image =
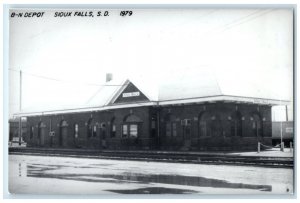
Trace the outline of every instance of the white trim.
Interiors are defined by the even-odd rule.
[[[158,104],[161,105],[170,105],[177,104],[196,103],[202,103],[206,102],[211,103],[215,103],[216,101],[220,101],[238,103],[246,103],[251,104],[270,105],[287,105],[291,102],[284,100],[277,100],[271,99],[244,97],[233,96],[219,95],[221,96],[204,97],[198,98],[194,98],[178,100],[159,101]]]
[[[120,89],[119,87],[119,89],[115,92],[117,93],[114,93],[112,97],[109,101],[108,104],[113,104],[116,100],[122,93],[127,87],[130,82],[127,78]]]
[[[132,83],[145,97],[150,101],[154,98],[152,98],[147,94],[147,90],[146,92],[143,92],[141,88],[137,88],[139,87],[131,81],[129,82]]]
[[[14,114],[14,116],[29,116],[48,115],[58,114],[69,113],[90,112],[95,111],[102,111],[114,109],[127,108],[131,108],[145,106],[156,106],[157,104],[157,102],[140,102],[142,103],[127,104],[103,106],[104,107],[92,107],[73,109],[56,110],[42,111],[38,112],[34,112],[22,113],[22,112]]]
[[[98,107],[89,107],[73,109],[54,110],[35,112],[22,113],[22,112],[14,114],[14,116],[28,116],[47,115],[56,114],[71,113],[84,112],[99,111],[103,111],[112,109],[129,108],[145,106],[152,106],[175,105],[181,105],[193,103],[214,103],[219,101],[238,103],[256,104],[261,105],[272,105],[270,106],[279,105],[287,105],[291,102],[287,101],[269,99],[244,97],[228,96],[216,96],[199,98],[195,98],[178,100],[162,101],[158,102],[154,101],[146,102],[137,102],[129,104],[111,104],[106,106]],[[119,95],[123,92],[121,91]]]
[[[137,87],[133,82],[128,79],[124,82],[124,86],[123,84],[122,88],[119,89],[114,95],[108,104],[114,104],[118,97],[119,98],[123,92],[128,86],[130,83],[136,87],[139,91],[140,92],[150,101],[151,101],[148,96]]]

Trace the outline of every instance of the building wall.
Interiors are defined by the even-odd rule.
[[[42,116],[28,117],[28,131],[29,133],[28,146],[41,147],[59,147],[72,148],[111,149],[127,149],[150,148],[149,144],[152,140],[148,137],[149,125],[149,107],[138,107],[140,108],[120,109],[100,112],[78,113]],[[143,122],[139,124],[139,133],[138,138],[122,138],[122,124],[124,124],[124,118],[130,115],[134,115],[140,118]],[[92,127],[96,126],[96,133],[89,137],[88,134],[88,124],[91,118],[92,120]],[[114,117],[116,128],[115,136],[112,138],[111,126],[111,122]],[[62,138],[62,130],[61,125],[62,121],[66,121],[67,125],[65,131],[67,135]],[[43,130],[44,136],[44,142],[41,138],[41,133],[39,133],[39,125],[42,121],[44,124]],[[78,137],[75,136],[75,124],[78,124]],[[49,131],[54,131],[54,136],[49,135]],[[30,131],[33,126],[33,132],[30,138]],[[50,129],[50,121],[51,123],[51,130]]]
[[[99,149],[151,149],[174,150],[227,150],[256,149],[258,140],[266,145],[270,145],[272,141],[271,122],[271,107],[246,104],[220,103],[213,103],[209,104],[201,104],[172,106],[152,107],[141,107],[109,110],[108,111],[83,113],[63,114],[59,115],[37,116],[28,118],[28,136],[32,136],[28,139],[28,146],[76,148]],[[122,134],[123,129],[122,125],[126,125],[129,129],[129,124],[133,124],[138,127],[138,137],[123,137]],[[93,133],[90,137],[88,131],[89,122],[91,124]],[[50,120],[54,135],[50,137]],[[75,132],[75,124],[78,124],[78,133]],[[112,132],[112,125],[115,125],[115,133]],[[41,121],[44,125],[39,128]],[[33,126],[33,133],[30,132]],[[62,131],[62,123],[64,127]]]
[[[251,149],[256,149],[258,140],[259,141],[267,145],[271,145],[271,107],[267,106],[262,106],[242,104],[220,103],[216,103],[212,104],[198,105],[172,106],[161,108],[161,120],[160,120],[162,133],[160,139],[160,143],[163,149],[182,150],[192,149],[195,150],[228,150]],[[172,119],[176,126],[176,135],[167,136],[166,129],[167,121],[169,116],[173,117]],[[234,118],[236,114],[239,114],[240,120],[239,119],[240,127],[238,131],[235,130]],[[258,116],[261,122],[259,130],[257,134],[257,129],[253,126],[256,118]],[[182,123],[183,119],[190,119],[190,125],[185,127]],[[206,121],[205,126],[201,128],[201,120],[204,116]]]

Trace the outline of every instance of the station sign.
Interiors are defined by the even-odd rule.
[[[124,93],[123,92],[122,97],[133,97],[140,96],[140,92],[126,92],[128,93]]]
[[[269,104],[269,101],[264,99],[255,99],[254,98],[253,103],[265,104]]]

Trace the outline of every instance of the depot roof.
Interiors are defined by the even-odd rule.
[[[231,77],[227,78],[223,77],[219,79],[211,70],[202,70],[186,69],[179,72],[175,71],[163,77],[159,78],[146,76],[142,76],[123,79],[115,79],[106,83],[105,85],[100,87],[90,98],[88,98],[86,103],[80,106],[54,109],[42,109],[34,111],[22,112],[14,115],[28,116],[35,115],[53,114],[104,110],[120,108],[127,108],[141,106],[156,106],[212,102],[222,101],[224,102],[247,103],[262,105],[286,105],[290,102],[279,97],[271,90],[267,90],[260,86],[254,84],[246,83],[238,78]],[[122,100],[122,93],[124,98]]]

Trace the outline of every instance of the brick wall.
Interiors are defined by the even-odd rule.
[[[170,106],[154,107],[143,107],[116,109],[107,111],[53,115],[28,117],[28,136],[30,136],[30,128],[34,127],[32,138],[28,139],[28,146],[75,148],[102,149],[154,149],[177,150],[229,150],[256,149],[258,141],[270,146],[272,137],[271,118],[271,107],[247,104],[219,103]],[[122,125],[125,121],[123,120],[129,115],[135,115],[142,121],[139,125],[138,138],[126,138],[122,137]],[[176,127],[176,135],[166,136],[166,124],[170,118]],[[97,126],[95,136],[88,137],[87,125],[90,119],[93,119],[92,124]],[[44,122],[44,142],[38,135],[38,126],[40,122]],[[115,136],[112,138],[111,129],[111,124],[113,117],[116,128]],[[60,126],[63,119],[67,124],[64,130],[66,136],[60,136],[63,134]],[[205,119],[205,134],[201,131],[200,122]],[[190,119],[188,127],[181,124],[184,119]],[[55,136],[50,137],[50,119]],[[75,124],[78,124],[78,137],[75,137]],[[235,123],[235,118],[239,118],[239,121]]]
[[[214,104],[192,105],[166,106],[161,109],[161,115],[160,125],[161,127],[160,142],[163,149],[184,150],[190,149],[197,150],[224,150],[247,149],[256,149],[258,140],[265,144],[270,145],[271,143],[271,106],[262,106],[246,104],[220,103],[212,103]],[[166,123],[165,118],[168,114],[174,116],[177,129],[176,136],[166,137]],[[207,124],[206,130],[207,132],[206,136],[201,136],[199,120],[204,111],[210,120],[206,123],[214,123],[218,122],[218,130],[212,129],[211,124]],[[240,124],[241,126],[239,132],[233,134],[234,130],[231,126],[233,121],[231,120],[238,111],[241,118]],[[185,131],[187,127],[181,125],[181,119],[191,119],[190,132],[190,136],[186,136]],[[253,114],[259,115],[261,123],[258,129],[259,133],[253,129]]]
[[[138,107],[140,108],[119,109],[108,111],[82,113],[64,114],[28,117],[28,131],[30,131],[31,127],[34,127],[33,136],[28,139],[28,146],[54,147],[77,148],[87,148],[100,149],[104,148],[113,149],[126,149],[149,148],[149,144],[150,140],[149,135],[149,107]],[[140,126],[138,140],[130,139],[121,138],[121,126],[124,121],[123,119],[130,114],[133,114],[139,117],[143,121]],[[97,126],[97,128],[95,136],[88,137],[87,124],[90,119],[93,119],[92,124]],[[41,138],[38,137],[39,123],[41,122],[45,123],[44,132],[44,144],[40,145]],[[61,129],[60,125],[63,120],[67,122],[66,130],[67,136],[63,138],[63,143],[61,143]],[[111,137],[111,121],[113,118],[116,126],[116,132],[115,137]],[[75,124],[78,124],[78,137],[75,139]],[[55,136],[51,137],[49,136],[50,128],[50,119],[51,121],[51,131],[54,131]],[[133,144],[138,142],[138,146]]]

